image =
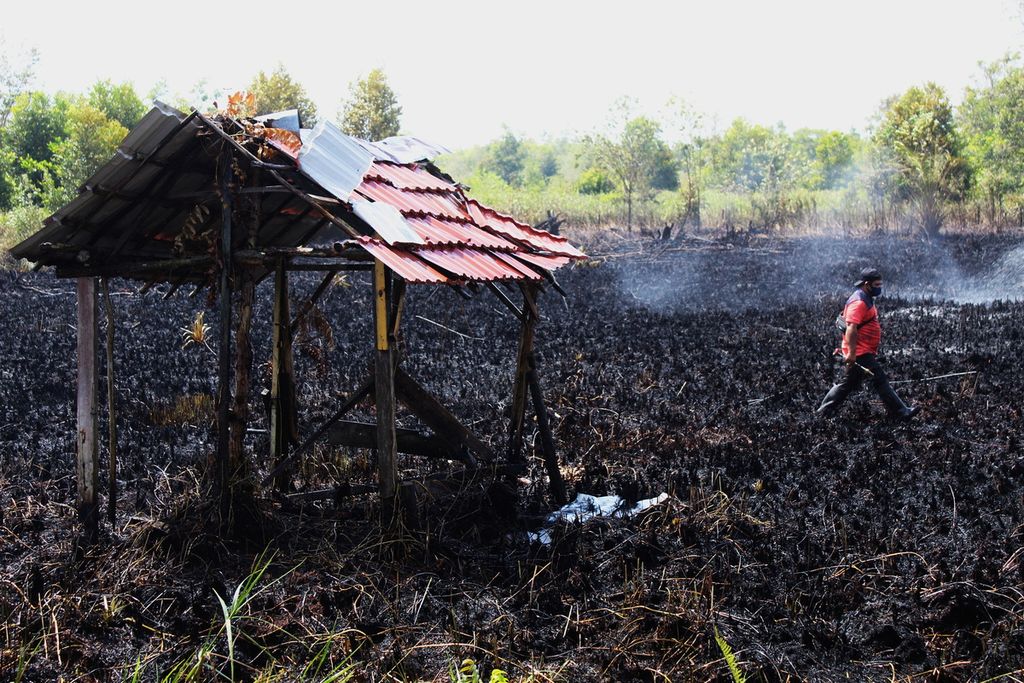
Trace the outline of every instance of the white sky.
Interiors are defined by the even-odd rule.
[[[954,103],[979,75],[978,61],[992,61],[1024,45],[1024,23],[1017,0],[781,0],[619,1],[519,0],[515,2],[402,0],[195,3],[104,0],[61,2],[5,0],[0,15],[0,32],[9,54],[27,46],[40,51],[36,88],[82,92],[98,79],[132,82],[141,96],[162,78],[173,92],[187,93],[200,78],[227,91],[243,88],[259,70],[272,71],[280,61],[317,104],[322,117],[333,118],[350,82],[376,67],[383,68],[404,110],[402,130],[455,149],[492,140],[508,125],[516,134],[536,138],[593,131],[607,121],[610,104],[622,96],[636,97],[647,112],[655,115],[671,95],[682,97],[724,127],[736,116],[767,125],[783,122],[788,130],[807,127],[862,131],[883,98],[932,79],[945,88]]]

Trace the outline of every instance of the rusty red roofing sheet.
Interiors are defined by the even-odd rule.
[[[391,247],[381,241],[361,235],[359,242],[364,249],[390,269],[407,281],[413,283],[430,283],[434,284],[450,282],[448,278],[426,263],[408,251]]]
[[[392,205],[404,214],[415,213],[459,220],[469,220],[469,216],[466,212],[458,195],[451,193],[442,193],[430,191],[405,191],[394,187],[386,183],[374,180],[365,180],[357,187],[357,191],[365,197]]]
[[[519,272],[529,279],[537,279],[543,276],[535,270],[531,268],[526,264],[516,258],[513,254],[500,252],[495,252],[494,255]],[[524,252],[517,252],[518,255]]]
[[[455,245],[483,247],[501,251],[511,251],[520,249],[515,244],[503,238],[486,231],[470,223],[466,223],[428,216],[409,216],[405,220],[428,245]]]
[[[577,258],[582,258],[586,256],[573,246],[564,238],[528,226],[483,205],[470,198],[467,202],[467,209],[474,222],[482,227],[486,227],[502,235],[518,241],[537,250]]]
[[[527,253],[529,252],[516,252],[514,255],[516,259],[522,260],[531,265],[539,267],[549,271],[553,271],[572,260],[566,256],[555,256]]]
[[[462,247],[453,248],[417,248],[415,254],[447,271],[470,280],[487,281],[510,279],[540,279],[541,275],[534,273],[530,274],[524,266],[516,267],[507,263],[496,255],[482,250]]]
[[[377,161],[371,167],[366,176],[368,178],[375,178],[383,180],[400,189],[407,190],[430,190],[448,192],[456,192],[457,188],[452,184],[435,176],[425,169],[414,164],[408,165],[400,165]]]

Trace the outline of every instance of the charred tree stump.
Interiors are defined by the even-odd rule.
[[[106,351],[108,430],[108,506],[107,515],[110,523],[114,524],[116,516],[116,507],[118,495],[117,476],[117,424],[115,387],[114,340],[114,320],[109,288],[108,278],[102,278],[101,283],[106,315]]]
[[[283,260],[278,262],[275,277],[275,294],[273,314],[272,376],[270,429],[271,433],[271,461],[275,470],[287,459],[289,448],[297,443],[297,417],[291,330],[288,289],[288,278]],[[284,492],[290,483],[289,470],[282,469],[275,482],[277,489]]]
[[[90,541],[95,542],[98,537],[98,510],[97,499],[98,477],[97,459],[98,454],[97,423],[97,300],[95,278],[78,278],[77,287],[77,401],[76,410],[77,432],[77,462],[76,466],[79,518]]]

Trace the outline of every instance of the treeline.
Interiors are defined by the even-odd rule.
[[[578,225],[664,226],[756,231],[781,230],[918,230],[932,236],[944,228],[999,228],[1024,224],[1024,65],[1016,55],[982,67],[978,85],[965,91],[962,105],[954,109],[945,91],[930,82],[883,101],[867,133],[765,127],[738,118],[720,131],[685,103],[671,102],[659,119],[635,114],[637,104],[623,99],[612,113],[606,130],[568,139],[541,142],[519,138],[510,129],[491,144],[446,155],[438,164],[464,183],[481,201],[533,222],[555,211]],[[185,96],[169,94],[160,85],[143,97],[130,84],[99,80],[84,93],[46,93],[32,88],[36,54],[12,60],[0,44],[0,248],[7,248],[38,228],[44,217],[73,198],[89,175],[106,160],[156,97],[182,108],[210,109],[227,93],[209,92],[202,82]],[[335,119],[345,132],[376,140],[399,133],[401,106],[380,69],[352,83]],[[254,96],[253,114],[298,107],[305,126],[315,125],[320,114],[303,87],[279,65],[273,73],[259,72],[246,87]]]
[[[778,230],[909,230],[934,235],[944,228],[1002,228],[1024,224],[1024,66],[1015,55],[983,67],[980,85],[966,89],[961,107],[954,108],[944,90],[931,82],[884,100],[866,134],[828,130],[786,130],[782,125],[767,127],[736,119],[723,130],[712,130],[701,114],[676,102],[660,120],[631,114],[636,105],[625,100],[615,109],[607,133],[543,142],[517,138],[510,130],[489,145],[462,151],[442,160],[443,165],[468,184],[483,201],[535,221],[554,210],[579,224],[704,227],[757,231]]]

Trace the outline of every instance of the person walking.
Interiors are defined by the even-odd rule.
[[[881,328],[874,299],[881,294],[883,282],[881,273],[875,267],[862,270],[853,292],[845,304],[841,317],[841,325],[846,325],[841,350],[845,365],[845,374],[842,380],[831,388],[816,411],[821,416],[831,416],[850,394],[858,390],[867,378],[881,399],[889,415],[899,419],[910,419],[919,412],[920,408],[907,406],[893,389],[878,361],[877,354],[881,338]]]

